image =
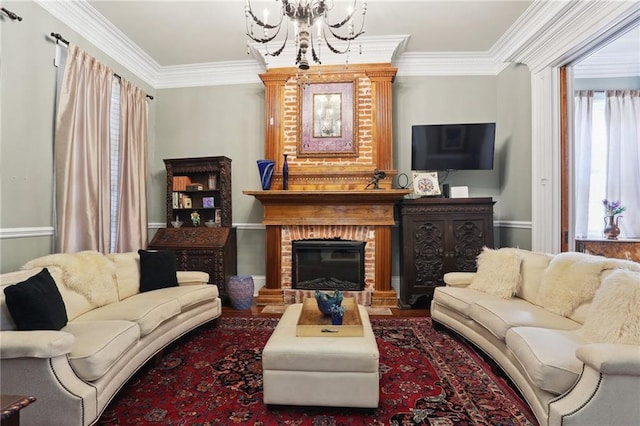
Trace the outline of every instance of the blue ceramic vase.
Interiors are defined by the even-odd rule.
[[[272,160],[258,160],[257,163],[259,171],[261,182],[261,186],[263,190],[270,190],[271,184],[274,168],[275,162]]]
[[[238,275],[236,276],[231,276],[228,281],[227,290],[232,307],[237,310],[246,310],[251,308],[253,301],[254,283],[251,275]]]

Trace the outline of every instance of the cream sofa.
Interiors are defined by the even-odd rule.
[[[128,379],[146,362],[170,343],[191,330],[220,316],[221,303],[216,286],[208,285],[208,273],[177,271],[178,286],[139,292],[140,262],[138,253],[115,254],[104,256],[95,252],[82,252],[75,254],[56,254],[28,262],[26,266],[31,268],[0,275],[0,283],[2,287],[0,345],[2,384],[2,394],[33,395],[38,399],[20,414],[24,425],[87,425],[95,423],[109,402]],[[69,322],[59,331],[52,330],[18,331],[7,307],[4,289],[10,285],[22,282],[43,270],[45,265],[62,297]]]
[[[578,253],[562,253],[554,256],[522,250],[506,248],[492,251],[493,261],[483,266],[479,255],[477,273],[452,273],[445,275],[446,286],[436,288],[430,311],[434,321],[462,335],[492,358],[511,379],[529,404],[541,425],[640,425],[640,271],[640,264],[628,261],[609,259]]]

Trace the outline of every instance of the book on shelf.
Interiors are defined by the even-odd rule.
[[[189,176],[173,176],[173,190],[176,191],[186,191],[187,189],[187,185],[191,184],[191,180]]]
[[[192,183],[186,185],[186,190],[189,191],[202,191],[204,188],[202,184],[198,183]]]

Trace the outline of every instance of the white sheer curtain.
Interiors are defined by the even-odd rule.
[[[620,236],[626,238],[640,238],[640,90],[630,90],[614,91],[606,91],[605,115],[607,126],[608,151],[606,196],[608,200],[619,201],[626,209],[619,224],[621,232]]]
[[[592,134],[592,119],[594,91],[577,91],[574,98],[575,124],[575,154],[574,158],[575,182],[574,186],[575,202],[575,233],[576,237],[586,237],[588,233],[589,203],[591,168]]]

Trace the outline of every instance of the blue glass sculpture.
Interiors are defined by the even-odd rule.
[[[315,295],[319,310],[325,315],[331,315],[331,306],[333,305],[340,306],[342,302],[343,298],[343,293],[339,290],[335,290],[333,295],[316,290]]]
[[[274,166],[275,162],[272,160],[257,160],[257,165],[258,165],[261,182],[261,186],[263,190],[269,190],[271,186],[271,183],[274,170]]]

